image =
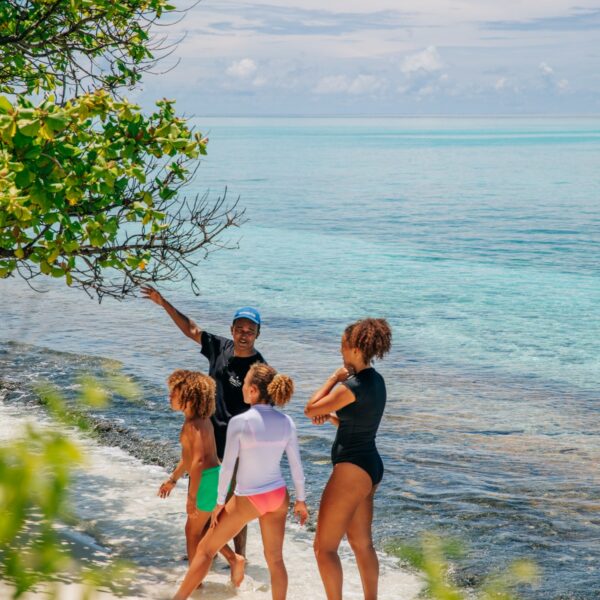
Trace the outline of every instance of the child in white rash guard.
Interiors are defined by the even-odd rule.
[[[296,500],[305,501],[304,478],[300,457],[295,425],[290,417],[282,413],[270,404],[254,404],[251,409],[231,419],[228,427],[226,447],[220,474],[217,503],[224,504],[235,465],[235,460],[239,457],[235,495],[248,497],[253,504],[265,506],[259,497],[270,492],[279,494],[281,503],[285,494],[285,481],[281,475],[280,463],[283,452],[287,455],[296,493]]]

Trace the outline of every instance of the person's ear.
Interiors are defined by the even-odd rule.
[[[259,325],[257,329],[256,336],[254,337],[258,338],[260,334],[260,326]]]

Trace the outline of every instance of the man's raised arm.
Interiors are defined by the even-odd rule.
[[[201,338],[202,330],[198,327],[196,323],[180,312],[165,299],[157,290],[150,286],[146,285],[140,289],[144,297],[152,301],[165,309],[174,322],[185,335],[198,343],[201,343]]]

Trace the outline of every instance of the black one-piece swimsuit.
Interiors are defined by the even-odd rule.
[[[336,412],[340,422],[331,453],[331,458],[334,465],[343,462],[347,462],[357,465],[368,473],[372,480],[374,486],[382,480],[384,470],[382,461],[375,444],[376,435],[384,410],[386,402],[386,391],[384,379],[374,368],[370,367],[361,371],[343,383],[355,395],[355,401]]]

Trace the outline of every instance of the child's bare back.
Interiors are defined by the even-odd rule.
[[[182,427],[180,435],[180,441],[182,449],[182,459],[186,470],[189,474],[194,463],[202,465],[202,470],[214,467],[220,464],[217,454],[212,422],[207,418],[194,417],[190,419],[186,419]]]

